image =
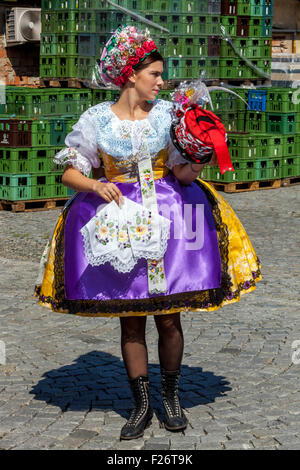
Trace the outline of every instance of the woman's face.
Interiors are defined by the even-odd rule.
[[[163,61],[155,61],[147,66],[144,70],[138,71],[135,75],[135,87],[142,98],[146,100],[153,101],[157,96],[158,92],[163,84],[163,80],[161,76],[163,72]]]

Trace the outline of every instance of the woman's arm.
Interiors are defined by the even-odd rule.
[[[109,202],[115,200],[119,206],[122,201],[122,194],[118,187],[113,183],[107,183],[101,182],[96,179],[89,178],[83,175],[79,170],[75,168],[70,165],[67,165],[62,177],[62,183],[66,186],[78,192],[93,192],[97,194],[106,201]],[[101,168],[97,169],[97,177],[100,172]]]
[[[201,164],[191,163],[192,162],[184,164],[176,165],[175,165],[172,170],[177,179],[181,181],[182,183],[187,185],[194,181],[202,170],[205,164]],[[218,162],[217,163],[217,158],[215,153],[214,151],[211,159],[207,164],[211,166],[217,166]]]

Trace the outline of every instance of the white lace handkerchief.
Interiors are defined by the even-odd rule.
[[[108,262],[118,271],[124,273],[130,272],[138,261],[143,258],[147,260],[160,259],[164,256],[167,248],[167,244],[170,234],[170,220],[162,216],[158,213],[149,210],[143,206],[134,202],[123,196],[123,203],[120,208],[115,201],[110,202],[94,216],[80,231],[83,237],[84,243],[85,255],[90,265],[94,266],[98,266]]]

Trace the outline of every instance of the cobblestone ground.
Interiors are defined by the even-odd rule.
[[[20,213],[0,212],[1,233],[0,238],[1,260],[0,339],[6,344],[6,364],[0,365],[0,449],[151,449],[155,450],[230,449],[300,449],[300,366],[291,344],[300,338],[299,291],[299,247],[300,217],[299,206],[300,186],[225,195],[243,223],[262,262],[263,280],[259,283],[256,291],[243,297],[240,302],[211,313],[194,313],[182,314],[185,343],[180,390],[181,401],[190,422],[186,432],[170,433],[162,427],[163,413],[160,398],[160,382],[157,347],[157,334],[152,316],[147,320],[147,337],[149,353],[149,373],[151,384],[151,399],[155,414],[152,424],[143,437],[133,441],[119,441],[119,432],[133,406],[121,357],[119,320],[76,317],[54,313],[38,305],[32,295],[40,255],[46,240],[53,230],[59,211]]]

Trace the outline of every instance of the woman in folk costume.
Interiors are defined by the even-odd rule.
[[[214,311],[224,305],[239,301],[241,294],[254,291],[256,282],[260,279],[260,262],[240,221],[225,200],[207,183],[198,179],[198,175],[205,164],[225,166],[225,170],[231,168],[230,157],[223,158],[219,151],[226,139],[216,145],[216,150],[192,136],[193,124],[182,133],[190,96],[200,90],[180,90],[174,97],[174,103],[155,98],[162,84],[163,60],[147,30],[139,31],[132,27],[122,26],[116,31],[107,44],[101,59],[102,80],[120,87],[120,98],[115,102],[108,101],[97,104],[84,112],[65,141],[66,147],[55,156],[55,163],[66,164],[62,183],[78,192],[64,208],[57,222],[47,255],[43,275],[35,290],[40,304],[59,312],[92,317],[120,317],[122,354],[135,404],[129,419],[121,431],[120,439],[132,439],[142,436],[145,428],[150,425],[153,413],[149,399],[148,360],[145,330],[147,316],[153,314],[159,336],[158,348],[162,382],[162,399],[166,414],[165,428],[171,431],[186,429],[187,421],[179,402],[178,387],[184,342],[180,319],[180,311]],[[194,103],[190,109],[199,110]],[[88,178],[92,169],[94,178]],[[197,126],[200,121],[195,114]]]

